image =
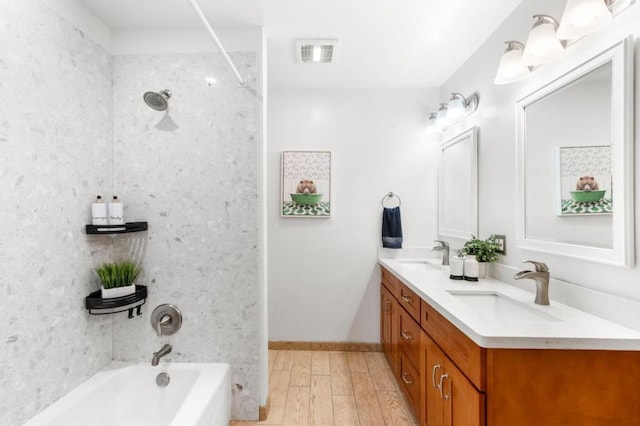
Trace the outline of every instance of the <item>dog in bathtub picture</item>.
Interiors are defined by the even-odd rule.
[[[281,215],[287,217],[295,216],[302,217],[330,217],[330,201],[331,153],[319,151],[284,151],[282,159],[282,169],[283,173],[282,180],[281,205],[282,205]]]
[[[587,175],[583,175],[578,178],[575,185],[575,190],[569,191],[570,198],[562,199],[561,214],[588,214],[599,213],[604,214],[612,212],[612,199],[606,197],[607,189],[601,189],[597,179],[593,176]]]
[[[597,180],[592,176],[581,176],[576,183],[576,190],[571,192],[571,198],[577,203],[597,203],[601,201],[605,194],[606,190],[600,190]]]
[[[317,188],[313,180],[309,179],[302,179],[297,186],[295,193],[290,193],[291,199],[294,205],[303,206],[317,206],[321,201],[323,194],[317,192]]]
[[[558,214],[562,215],[607,214],[613,213],[612,146],[605,146],[585,146],[563,147],[559,148],[558,174],[559,182],[559,209]]]

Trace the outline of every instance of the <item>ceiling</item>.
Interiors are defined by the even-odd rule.
[[[439,87],[482,43],[522,0],[319,0],[199,0],[199,4],[213,27],[264,26],[268,41],[268,81],[271,88],[346,88]],[[78,0],[113,31],[124,29],[200,28],[201,24],[186,0]],[[298,64],[295,60],[295,40],[299,38],[331,38],[340,40],[337,62],[331,64]]]

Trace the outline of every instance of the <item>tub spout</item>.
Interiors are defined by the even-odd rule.
[[[159,351],[154,353],[152,358],[151,365],[153,366],[157,366],[159,362],[160,358],[170,353],[172,349],[172,346],[168,344],[165,344]]]
[[[549,270],[546,264],[539,262],[529,261],[525,261],[525,263],[532,263],[535,267],[535,271],[524,270],[519,272],[514,275],[514,279],[518,280],[523,279],[532,279],[536,284],[536,292],[535,303],[541,305],[549,305],[549,279],[550,277]]]

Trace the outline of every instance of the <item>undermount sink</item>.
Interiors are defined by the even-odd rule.
[[[406,266],[413,269],[417,269],[421,270],[428,269],[442,269],[441,259],[437,258],[425,258],[421,259],[399,259],[399,262],[402,266]]]
[[[490,320],[523,321],[560,321],[559,319],[546,313],[536,309],[502,294],[494,291],[470,290],[447,290],[447,292],[479,313],[483,316]]]

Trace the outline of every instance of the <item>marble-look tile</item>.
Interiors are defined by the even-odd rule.
[[[174,345],[173,358],[181,361],[230,362],[233,368],[233,417],[250,418],[257,413],[259,388],[258,354],[258,324],[257,145],[257,115],[259,103],[251,89],[238,88],[226,64],[218,54],[194,55],[112,56],[36,0],[0,0],[0,38],[12,48],[0,50],[0,96],[4,105],[0,119],[0,201],[4,207],[0,227],[0,252],[3,268],[0,278],[0,305],[5,322],[0,325],[0,378],[3,390],[0,405],[0,424],[20,424],[112,360],[147,361],[166,339]],[[142,316],[128,321],[125,313],[114,316],[89,316],[84,308],[84,296],[98,287],[93,267],[111,258],[143,261],[144,270],[139,282],[149,285],[150,295]],[[98,192],[107,197],[117,193],[124,202],[126,220],[149,220],[150,232],[113,238],[85,235],[82,226],[90,220],[89,204]],[[186,320],[180,333],[168,339],[155,337],[148,322],[151,308],[170,301],[182,309]],[[168,114],[152,111],[141,101],[144,90],[173,90]],[[252,88],[256,86],[257,58],[251,52],[231,55]],[[221,82],[209,88],[203,78],[212,74]]]
[[[250,419],[258,414],[259,376],[258,360],[259,324],[258,290],[259,276],[257,189],[257,130],[258,100],[250,90],[239,88],[221,54],[126,55],[114,57],[114,190],[125,203],[126,220],[145,220],[149,221],[148,242],[144,257],[144,284],[149,285],[149,297],[142,317],[135,320],[117,317],[114,324],[114,357],[118,360],[147,362],[165,341],[173,345],[172,359],[189,362],[227,362],[232,365],[233,387],[233,418]],[[150,311],[160,303],[172,303],[180,308],[184,316],[183,326],[177,335],[167,338],[157,338],[149,323]],[[231,57],[244,75],[248,77],[250,87],[256,87],[257,58],[253,53],[234,53]],[[167,113],[150,109],[142,100],[143,92],[168,89],[172,92]],[[131,242],[119,238],[115,243],[116,256],[131,252]],[[205,83],[205,76],[214,75],[219,82],[210,87]]]
[[[0,225],[0,311],[3,319],[0,323],[0,425],[20,424],[109,363],[112,358],[112,320],[106,317],[89,316],[84,307],[84,297],[95,287],[92,266],[107,256],[111,249],[109,242],[87,238],[83,229],[89,218],[89,204],[99,191],[111,191],[112,97],[112,56],[39,2],[32,0],[0,0],[0,37],[3,47],[0,51],[0,203],[2,210]]]

